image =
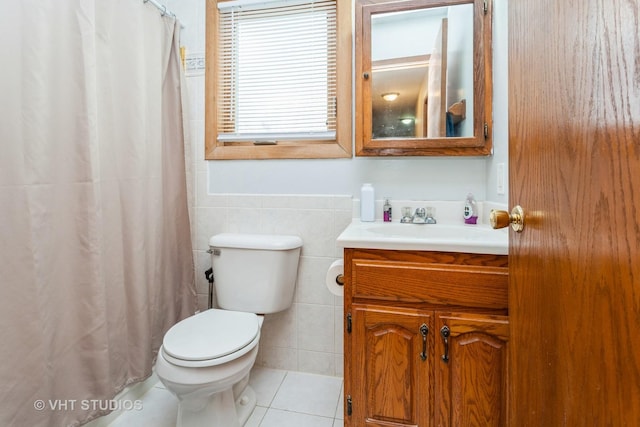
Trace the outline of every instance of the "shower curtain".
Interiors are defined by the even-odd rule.
[[[118,407],[110,400],[127,385],[148,377],[166,329],[195,311],[194,274],[186,188],[184,96],[178,44],[180,24],[139,0],[12,0],[3,4],[0,20],[0,426],[76,426]]]

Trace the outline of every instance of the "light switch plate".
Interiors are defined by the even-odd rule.
[[[497,185],[496,190],[498,195],[504,195],[505,193],[505,164],[503,163],[498,163],[497,166],[497,179],[496,177]]]

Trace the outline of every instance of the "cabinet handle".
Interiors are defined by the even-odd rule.
[[[449,358],[449,343],[450,329],[446,325],[441,328],[440,333],[443,339],[444,344],[445,348],[444,353],[441,357],[444,362],[448,364]]]
[[[422,352],[420,355],[422,361],[425,361],[427,358],[427,352],[426,354],[427,346],[427,335],[429,330],[426,324],[424,322],[420,327],[420,332],[422,336],[422,340],[423,346]]]

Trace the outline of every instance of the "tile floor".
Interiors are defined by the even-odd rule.
[[[342,378],[297,372],[254,367],[249,381],[257,396],[257,406],[244,427],[343,427],[343,383]],[[109,427],[174,427],[177,413],[177,399],[166,390],[162,384],[159,382],[142,396],[142,410],[124,412],[109,425]]]

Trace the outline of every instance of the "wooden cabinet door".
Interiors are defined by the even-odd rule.
[[[350,334],[351,372],[346,372],[345,376],[350,376],[350,390],[346,390],[347,399],[351,398],[352,415],[344,418],[349,427],[401,427],[405,426],[424,427],[431,427],[433,394],[432,377],[434,354],[433,350],[434,338],[432,313],[408,308],[396,308],[362,304],[352,304],[352,333]]]
[[[436,328],[435,359],[435,426],[498,427],[507,425],[507,376],[509,325],[507,316],[462,313],[436,312]]]

